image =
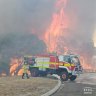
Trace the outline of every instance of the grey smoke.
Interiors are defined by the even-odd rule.
[[[83,38],[84,41],[91,41],[89,40],[93,38],[92,37],[94,30],[94,26],[96,23],[96,10],[95,12],[96,6],[96,1],[94,0],[89,1],[91,0],[69,0],[69,7],[70,5],[69,10],[74,10],[74,12],[75,10],[74,15],[75,13],[78,19],[78,28],[76,28],[77,30],[75,31],[77,31],[79,36],[82,38]],[[85,38],[86,37],[88,38]]]
[[[9,33],[16,33],[23,32],[23,33],[35,31],[35,34],[40,35],[42,36],[44,32],[45,32],[47,27],[50,25],[52,17],[52,13],[53,13],[55,9],[54,6],[57,0],[23,0],[0,0],[0,33],[4,34]],[[73,31],[73,38],[74,36],[74,35],[79,38],[75,38],[78,40],[81,40],[81,42],[90,42],[92,40],[92,36],[94,31],[94,26],[96,22],[96,15],[95,8],[96,10],[95,4],[96,6],[96,1],[94,0],[68,0],[68,3],[66,9],[66,13],[70,15],[72,11],[73,13],[74,11],[74,15],[72,16],[76,16],[78,22],[76,28],[73,30],[69,29],[67,29],[71,31],[68,33],[72,33]]]
[[[0,33],[17,32],[25,32],[32,31],[32,29],[37,30],[37,32],[39,35],[43,35],[40,33],[43,32],[46,27],[47,27],[48,23],[49,22],[51,18],[51,14],[53,9],[53,1],[49,0],[38,0],[40,1],[36,0],[0,0],[0,13],[1,11],[0,16]]]
[[[68,42],[68,44],[66,44],[70,47],[68,48],[72,48],[72,50],[77,52],[78,54],[83,55],[86,59],[85,63],[86,62],[88,64],[92,63],[91,62],[92,55],[94,55],[94,46],[93,42],[92,38],[93,40],[94,27],[96,24],[96,1],[94,0],[69,0],[68,3],[66,10],[67,14],[69,14],[73,12],[75,14],[72,16],[76,16],[77,21],[76,28],[72,30],[73,29],[68,29],[68,32],[72,35],[67,39],[66,37],[65,43]],[[74,17],[70,17],[73,18],[74,21]],[[74,25],[74,22],[73,23]]]

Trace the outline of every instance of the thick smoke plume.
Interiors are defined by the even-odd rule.
[[[47,17],[48,11],[48,8],[44,9],[45,6],[47,6],[47,2],[49,1],[45,1],[44,0],[40,2],[39,0],[38,2],[35,0],[27,0],[29,1],[23,0],[0,0],[0,73],[5,70],[5,71],[9,72],[8,67],[9,66],[10,58],[16,56],[22,56],[28,54],[30,55],[39,54],[46,51],[46,44],[45,46],[44,41],[39,39],[38,36],[40,34],[42,33],[42,28],[43,30],[46,24],[41,24],[45,17],[47,19],[43,13],[45,12]],[[34,29],[38,29],[37,30],[38,35],[37,34],[32,34],[34,33]],[[49,2],[48,7],[52,5],[50,2]],[[50,20],[50,16],[48,16],[49,18]]]

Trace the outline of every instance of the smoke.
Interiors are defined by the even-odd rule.
[[[96,14],[95,10],[96,8],[95,4],[96,6],[96,1],[84,0],[68,0],[68,2],[66,8],[64,9],[66,13],[69,17],[70,25],[68,29],[65,29],[63,30],[65,35],[67,33],[67,37],[66,35],[64,36],[62,36],[62,41],[64,41],[64,45],[67,46],[74,51],[78,51],[77,52],[79,51],[79,55],[81,53],[83,53],[87,55],[93,54],[94,48],[93,48],[94,46],[93,41],[94,27],[96,23]]]
[[[67,10],[69,10],[69,12],[72,10],[76,16],[78,20],[77,23],[78,21],[77,26],[78,27],[74,30],[76,30],[80,39],[81,37],[83,41],[88,41],[92,40],[92,36],[94,31],[94,26],[96,22],[96,15],[95,8],[96,10],[95,4],[96,6],[96,1],[84,0],[69,0],[68,6],[69,6]],[[86,39],[85,37],[86,35]]]
[[[51,14],[53,9],[53,2],[54,0],[53,1],[49,0],[38,0],[40,1],[34,0],[27,0],[29,1],[25,0],[0,0],[0,33],[6,33],[4,34],[11,32],[25,32],[32,31],[32,29],[36,30],[40,36],[41,34],[40,32],[44,31],[44,30],[48,24],[48,22],[49,22],[51,18]]]
[[[29,33],[31,32],[35,34],[40,37],[42,37],[45,31],[50,24],[52,17],[52,13],[56,10],[54,6],[57,0],[38,0],[40,1],[34,0],[0,0],[0,34],[6,35],[8,33],[24,33],[24,34],[29,32]],[[96,1],[84,0],[68,0],[68,2],[65,10],[67,15],[69,16],[69,19],[71,22],[69,29],[67,29],[68,34],[71,34],[69,41],[73,44],[74,44],[74,42],[80,43],[80,44],[84,42],[90,42],[92,41],[92,37],[94,30],[94,26],[96,22],[96,18],[95,7]],[[74,41],[73,43],[70,41]],[[1,37],[3,36],[1,35],[0,35]],[[70,40],[71,39],[73,40]]]
[[[10,60],[12,57],[20,57],[26,55],[42,54],[42,52],[46,52],[46,46],[42,40],[39,40],[37,36],[32,34],[28,34],[26,31],[26,33],[22,34],[24,33],[17,33],[19,34],[14,33],[10,33],[1,38],[0,39],[0,72],[3,72],[1,71],[6,70],[8,74],[9,71],[8,68],[9,68]]]
[[[67,32],[70,32],[68,33],[72,35],[68,35],[71,37],[67,37],[66,40],[68,42],[67,46],[68,44],[71,49],[72,47],[72,50],[77,52],[79,54],[84,56],[86,64],[90,64],[91,62],[92,57],[94,54],[94,46],[93,37],[94,31],[94,27],[96,23],[96,14],[95,10],[96,8],[95,4],[96,6],[96,2],[95,0],[91,1],[93,0],[89,1],[91,0],[69,0],[68,3],[66,10],[66,13],[70,15],[70,17],[72,20],[73,26],[74,24],[74,20],[75,22],[75,26],[72,27],[74,28],[69,28]]]
[[[41,22],[46,20],[48,23],[50,19],[50,16],[52,8],[52,2],[48,2],[48,0],[43,0],[39,1],[35,0],[0,0],[0,72],[2,72],[2,70],[6,70],[8,72],[9,61],[11,57],[16,56],[21,56],[26,54],[35,55],[33,54],[38,54],[42,53],[46,51],[46,44],[45,46],[44,41],[39,39],[38,35],[40,35],[42,36],[44,28],[49,24],[47,23]],[[36,32],[35,33],[35,34],[32,33]]]
[[[34,54],[37,53],[41,53],[46,50],[46,45],[45,47],[44,41],[40,40],[44,35],[44,34],[46,31],[46,30],[50,24],[52,17],[52,13],[56,10],[54,6],[56,2],[56,0],[0,0],[0,62],[3,62],[5,58],[8,58],[17,54],[18,55],[29,54],[30,52]],[[92,55],[93,53],[93,43],[92,38],[94,30],[94,26],[96,23],[96,15],[95,11],[96,7],[95,8],[96,1],[94,0],[68,0],[68,1],[67,5],[65,9],[66,13],[69,17],[70,22],[71,21],[69,29],[63,29],[66,30],[67,34],[70,34],[67,36],[62,36],[62,39],[66,45],[74,50],[77,49],[79,50],[79,53],[84,53],[87,55]],[[4,63],[1,63],[2,67],[4,65],[5,67]],[[33,43],[35,42],[36,44]]]

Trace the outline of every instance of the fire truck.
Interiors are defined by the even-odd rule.
[[[69,79],[72,81],[74,81],[77,77],[80,72],[81,70],[82,72],[82,68],[80,63],[79,58],[77,55],[69,54],[65,55],[45,55],[29,56],[25,56],[24,58],[25,62],[27,59],[27,63],[28,62],[30,67],[29,68],[30,72],[32,76],[46,76],[48,74],[55,74],[59,75],[61,80],[63,81],[67,81]]]

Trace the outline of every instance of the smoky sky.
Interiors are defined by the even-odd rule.
[[[76,21],[78,22],[77,25],[78,25],[76,29],[78,30],[75,30],[79,33],[77,34],[83,39],[81,40],[88,41],[91,39],[92,39],[92,37],[94,30],[94,26],[96,23],[96,10],[95,12],[96,8],[96,1],[94,0],[69,0],[68,7],[69,11],[74,10],[74,14],[76,15],[78,20]]]
[[[34,34],[42,35],[46,30],[50,24],[51,23],[52,15],[53,11],[54,13],[55,8],[54,6],[56,2],[56,0],[0,0],[0,33],[6,34],[10,32],[29,32],[33,31],[36,33]],[[92,39],[92,37],[94,30],[94,26],[96,22],[96,15],[95,8],[96,10],[95,4],[96,6],[96,1],[94,0],[68,0],[67,7],[66,6],[66,11],[69,15],[72,11],[74,14],[73,16],[76,16],[78,22],[76,27],[74,31],[78,32],[75,34],[74,32],[74,36],[75,35],[81,39],[80,37],[82,37],[84,40],[84,41],[88,41],[88,40]],[[85,39],[85,37],[87,34],[87,38]]]
[[[51,15],[53,8],[53,1],[49,0],[0,0],[0,33],[4,33],[5,34],[11,32],[28,32],[33,30],[37,30],[39,35],[41,31],[42,33],[43,31],[46,27],[46,25],[48,25],[48,23],[51,17]]]

